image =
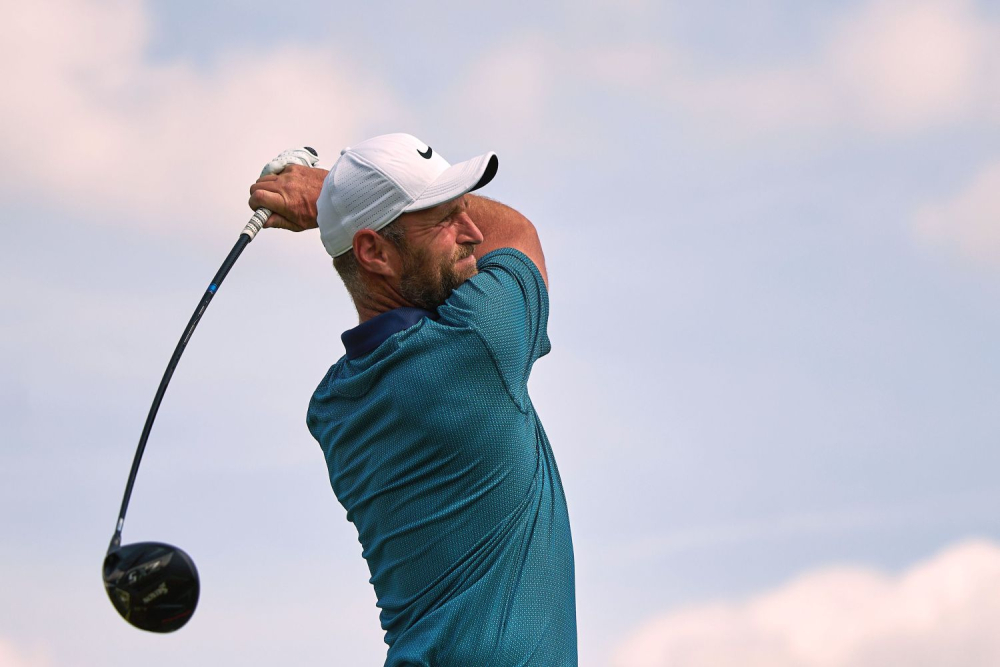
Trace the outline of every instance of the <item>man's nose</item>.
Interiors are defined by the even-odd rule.
[[[456,242],[461,244],[466,243],[470,243],[477,245],[483,242],[484,238],[482,233],[468,214],[464,212],[459,215],[460,229]]]

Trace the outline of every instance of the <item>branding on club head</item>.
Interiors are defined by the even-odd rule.
[[[148,576],[157,572],[164,567],[171,561],[173,554],[166,555],[139,565],[129,570],[125,575],[126,581],[130,584],[135,584]]]
[[[431,147],[429,146],[428,145],[426,152],[423,152],[419,150],[417,150],[418,154],[422,157],[429,160],[432,156],[433,151]]]
[[[168,593],[169,591],[167,587],[165,582],[161,582],[159,586],[153,591],[149,594],[142,598],[143,603],[147,604],[159,597]]]

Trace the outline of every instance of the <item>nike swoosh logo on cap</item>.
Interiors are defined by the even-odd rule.
[[[432,149],[429,145],[426,151],[426,152],[417,151],[420,156],[426,159],[430,159],[432,156]]]

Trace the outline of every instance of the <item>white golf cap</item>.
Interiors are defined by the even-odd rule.
[[[331,256],[336,257],[352,249],[354,233],[362,229],[380,230],[404,213],[430,208],[459,197],[487,184],[498,171],[498,159],[493,151],[452,166],[426,143],[408,134],[398,133],[378,136],[343,150],[325,179],[317,204],[317,220],[324,246]]]

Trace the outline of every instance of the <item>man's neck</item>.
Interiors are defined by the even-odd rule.
[[[402,307],[413,307],[413,304],[408,303],[400,295],[393,295],[378,294],[374,295],[370,295],[362,301],[355,303],[359,318],[359,324],[363,323],[385,312]]]

